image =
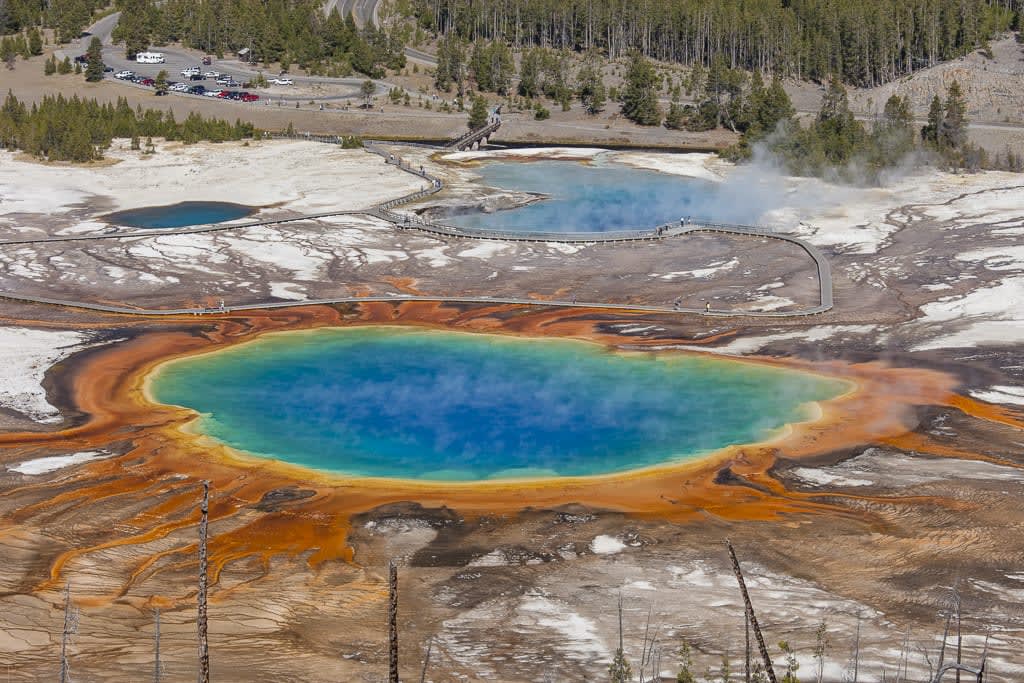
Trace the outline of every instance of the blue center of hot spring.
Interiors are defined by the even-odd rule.
[[[243,451],[317,469],[351,475],[411,479],[456,480],[604,474],[692,458],[728,445],[759,441],[784,424],[808,419],[807,402],[828,399],[844,391],[844,383],[807,374],[746,363],[681,354],[616,353],[587,342],[521,339],[486,335],[373,327],[322,330],[272,335],[219,352],[191,357],[164,365],[155,378],[152,391],[159,402],[190,407],[201,414],[200,431]]]

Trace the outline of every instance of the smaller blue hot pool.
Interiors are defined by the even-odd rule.
[[[102,217],[106,222],[120,226],[148,229],[175,228],[219,223],[245,217],[257,211],[256,207],[227,202],[199,201],[187,201],[169,205],[145,207],[112,213]]]

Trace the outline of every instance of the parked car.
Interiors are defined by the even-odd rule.
[[[198,66],[193,66],[185,69],[180,72],[182,76],[187,77],[194,75],[199,75],[201,72],[201,68]]]
[[[143,78],[138,82],[142,85],[149,87],[153,87],[155,84],[155,80],[151,78]]]
[[[82,64],[88,63],[88,59],[87,55],[82,54],[84,55],[79,55],[74,58],[74,62]]]
[[[240,87],[242,84],[232,79],[230,79],[224,82],[223,81],[223,85],[230,88],[235,87]]]
[[[196,85],[187,88],[187,92],[191,94],[199,95],[203,95],[207,92],[205,86],[201,85]]]
[[[203,74],[205,79],[216,79],[221,77],[220,73],[216,71],[208,71]]]
[[[123,80],[130,80],[135,77],[135,73],[129,70],[123,70],[115,74],[115,78]]]
[[[250,93],[244,93],[241,98],[243,102],[252,102],[256,101],[260,99],[258,95]]]
[[[104,73],[111,73],[115,70],[113,68],[104,64],[103,69]]]
[[[194,73],[189,76],[189,80],[196,81],[204,80],[204,78],[202,74],[198,73]]]
[[[277,85],[294,85],[294,82],[291,78],[281,77],[269,79],[269,83]]]
[[[176,92],[185,92],[190,90],[189,86],[185,83],[174,83],[169,89]]]
[[[220,97],[222,91],[218,90],[208,90],[203,93],[204,96],[209,97]]]

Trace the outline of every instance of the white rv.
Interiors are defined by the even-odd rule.
[[[156,52],[141,52],[136,54],[136,63],[153,64],[161,64],[166,62],[164,54]]]

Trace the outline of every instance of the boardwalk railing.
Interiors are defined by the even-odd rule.
[[[402,170],[424,179],[428,184],[424,189],[380,204],[370,210],[340,211],[241,223],[209,225],[167,230],[146,230],[93,235],[53,236],[0,242],[0,246],[50,242],[138,238],[239,229],[350,214],[372,215],[388,222],[400,229],[410,229],[447,237],[526,242],[567,243],[585,243],[660,240],[695,232],[715,232],[754,236],[784,241],[799,246],[816,264],[819,284],[819,305],[794,311],[725,311],[649,305],[583,302],[506,297],[460,297],[395,295],[360,297],[344,297],[299,301],[278,301],[210,308],[150,309],[29,296],[0,292],[0,298],[22,302],[46,304],[113,313],[154,316],[223,313],[231,311],[347,303],[394,301],[419,301],[539,305],[559,307],[584,307],[667,313],[696,313],[713,316],[778,318],[813,315],[830,310],[833,306],[831,269],[823,254],[815,247],[802,239],[778,233],[767,227],[696,221],[662,225],[648,230],[564,233],[538,231],[512,232],[456,227],[433,222],[411,213],[405,214],[392,211],[395,207],[436,194],[444,188],[443,181],[427,172],[423,166],[415,167],[384,147],[381,141],[365,140],[362,147]],[[338,145],[346,140],[339,136],[290,133],[265,133],[266,138],[307,140]]]

